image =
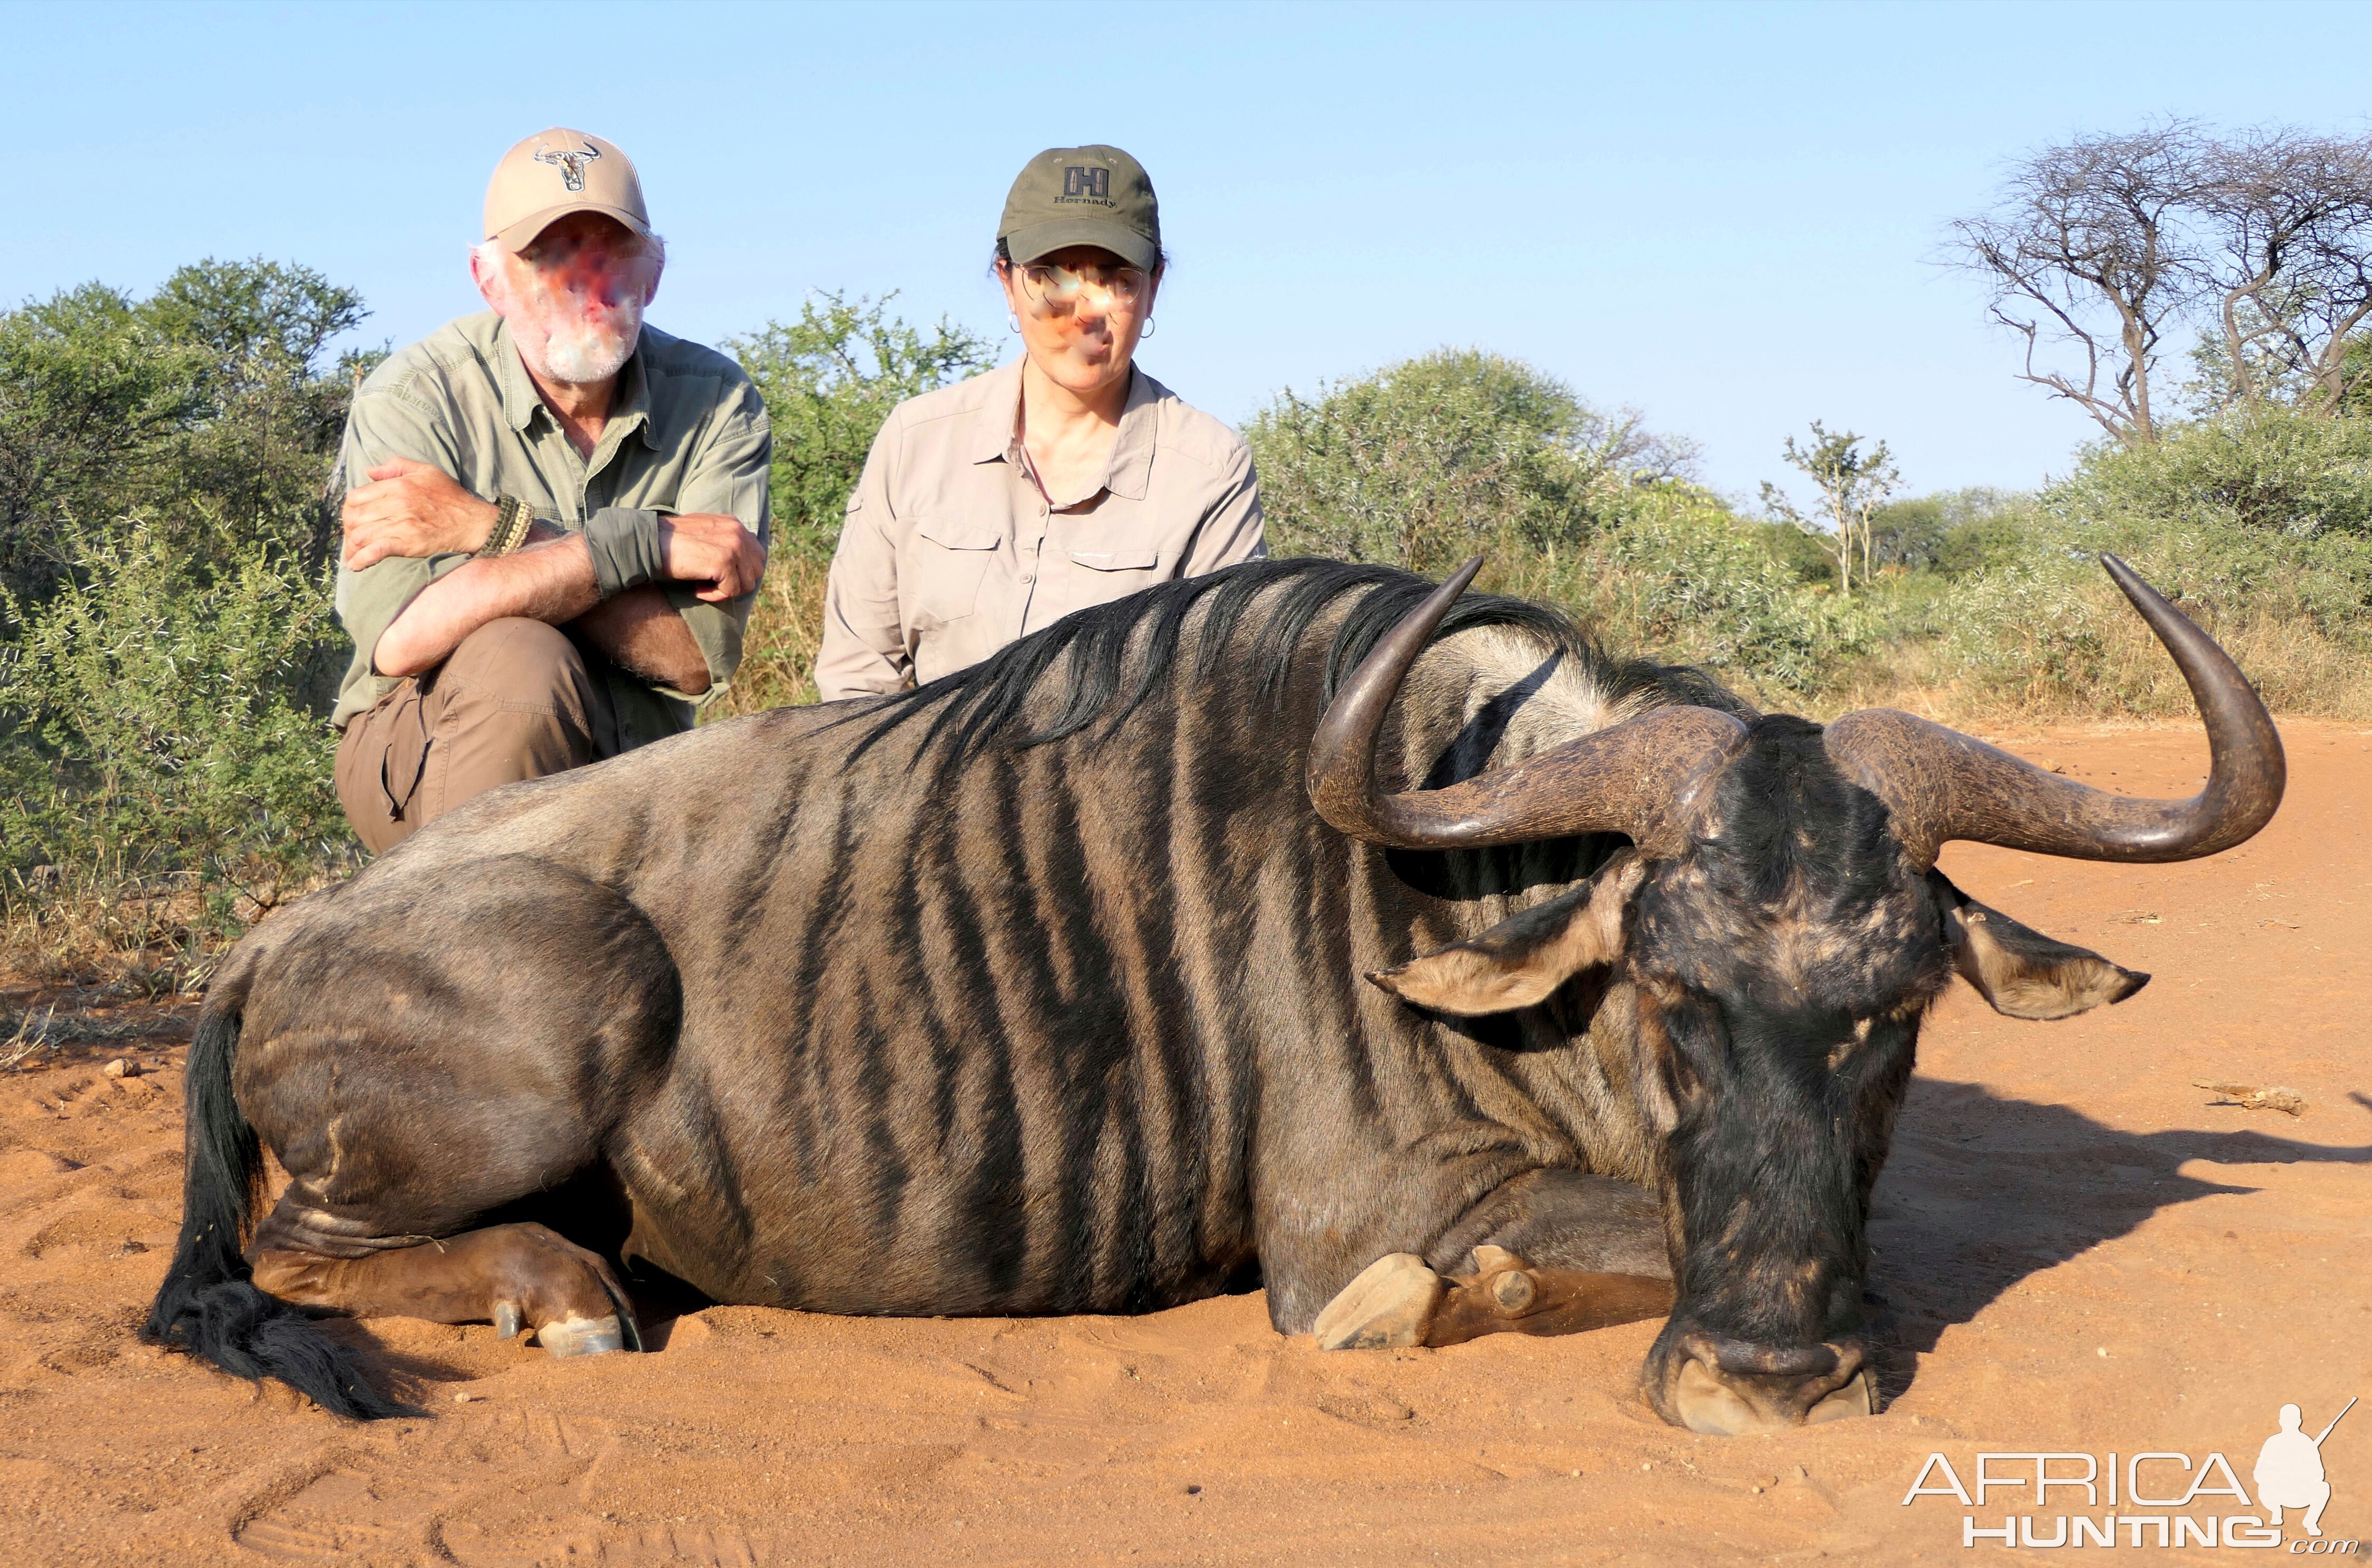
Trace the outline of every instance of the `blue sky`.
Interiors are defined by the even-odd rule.
[[[2123,129],[2156,115],[2362,129],[2372,8],[2330,6],[1192,6],[107,5],[0,5],[1,303],[97,278],[138,290],[205,254],[300,260],[362,291],[375,312],[364,336],[406,341],[477,305],[463,262],[492,162],[512,140],[555,122],[606,134],[635,157],[672,259],[655,321],[707,341],[796,312],[806,290],[898,291],[905,313],[953,317],[1007,340],[985,261],[1008,180],[1041,146],[1108,140],[1138,154],[1156,179],[1175,268],[1141,362],[1191,401],[1239,422],[1274,395],[1453,343],[1513,353],[1703,447],[1707,478],[1738,494],[1782,474],[1781,439],[1814,418],[1889,440],[1913,489],[2037,483],[2091,434],[2080,413],[2013,379],[2014,344],[1984,323],[1979,289],[1932,261],[1946,223],[1982,203],[2006,157],[2074,131]]]

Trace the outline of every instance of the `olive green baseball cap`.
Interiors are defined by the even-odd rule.
[[[1031,159],[1014,182],[1005,205],[998,234],[1015,262],[1029,262],[1068,246],[1090,245],[1110,250],[1130,264],[1149,272],[1159,263],[1161,248],[1157,198],[1148,175],[1134,157],[1115,146],[1095,145],[1046,150]]]

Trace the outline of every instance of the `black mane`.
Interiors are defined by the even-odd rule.
[[[1211,605],[1188,678],[1202,680],[1229,651],[1245,613],[1266,589],[1281,590],[1264,610],[1251,655],[1261,691],[1273,692],[1284,683],[1309,625],[1338,598],[1362,591],[1329,645],[1323,689],[1328,697],[1380,638],[1438,586],[1429,579],[1393,567],[1302,557],[1250,562],[1202,576],[1164,583],[1126,598],[1085,609],[1004,647],[986,660],[901,693],[846,722],[869,722],[850,761],[909,721],[929,713],[931,723],[916,759],[945,739],[958,763],[993,743],[1024,748],[1052,742],[1101,724],[1107,736],[1119,727],[1173,668],[1188,613],[1207,598]],[[1509,626],[1530,632],[1575,664],[1611,697],[1654,689],[1668,700],[1738,711],[1743,704],[1699,670],[1610,658],[1588,633],[1553,608],[1506,596],[1468,593],[1450,609],[1434,640],[1480,626]],[[1075,654],[1065,668],[1063,710],[1042,728],[1014,734],[1028,699],[1066,652]],[[1142,665],[1131,688],[1122,692],[1123,667],[1142,630]]]

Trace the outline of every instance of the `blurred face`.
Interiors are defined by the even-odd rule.
[[[486,245],[472,252],[472,273],[489,306],[506,319],[523,359],[541,378],[564,384],[585,385],[604,381],[616,375],[638,342],[644,310],[655,295],[663,263],[657,249],[604,215],[578,212],[555,222],[517,255]]]
[[[998,261],[996,271],[1031,362],[1048,377],[1076,394],[1089,395],[1125,380],[1144,322],[1150,317],[1160,274],[1142,273],[1099,247],[1068,247],[1027,264]]]

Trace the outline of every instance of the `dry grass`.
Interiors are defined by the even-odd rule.
[[[2210,628],[2274,712],[2352,722],[2372,721],[2372,670],[2362,652],[2335,642],[2303,618],[2254,618]],[[2102,654],[2107,682],[2124,711],[2149,716],[2180,716],[2195,711],[2192,696],[2169,657],[2139,620],[2119,603],[2122,617],[2104,631]]]
[[[820,640],[824,592],[830,562],[786,551],[770,563],[745,633],[742,661],[731,687],[706,715],[713,719],[732,717],[776,707],[811,703],[818,700],[813,669]]]
[[[161,1017],[157,1008],[143,1006],[110,1012],[96,1011],[87,998],[73,996],[29,1005],[12,1015],[0,1009],[0,1072],[33,1068],[71,1047],[157,1038],[170,1015]]]
[[[291,882],[261,877],[242,884],[207,886],[195,871],[144,876],[54,868],[41,880],[0,888],[0,983],[43,988],[68,986],[150,1000],[201,992],[223,951],[238,935],[278,908],[353,871],[359,857],[342,855]]]
[[[1865,705],[1895,707],[1961,727],[2016,722],[2190,718],[2198,712],[2188,687],[2163,646],[2115,590],[2105,584],[2084,591],[2082,619],[2089,652],[2076,668],[2066,672],[2009,659],[1991,668],[1975,667],[1947,639],[1899,640],[1843,668],[1807,714],[1822,720]],[[2372,723],[2372,663],[2301,616],[2227,618],[2209,628],[2277,714]]]

